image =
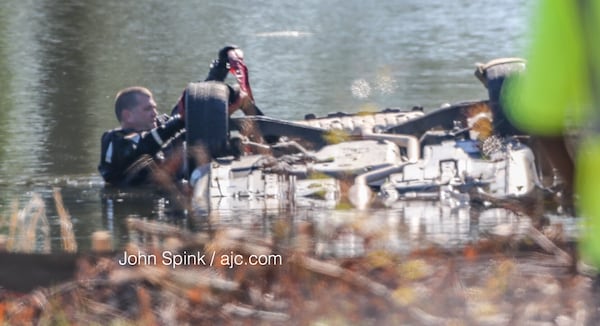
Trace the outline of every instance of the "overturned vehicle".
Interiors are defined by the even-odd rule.
[[[332,201],[345,195],[356,207],[365,207],[375,192],[387,201],[402,198],[434,198],[440,195],[440,189],[452,189],[457,194],[475,187],[496,198],[528,196],[536,187],[541,187],[534,152],[505,119],[499,101],[503,80],[508,76],[524,69],[525,65],[521,59],[500,59],[478,67],[476,74],[488,89],[489,99],[446,106],[426,114],[420,107],[409,110],[389,109],[378,112],[336,113],[323,117],[308,116],[302,121],[287,121],[261,115],[231,118],[227,114],[228,88],[223,84],[207,82],[188,84],[186,100],[188,168],[189,181],[194,187],[195,199],[207,205],[219,198],[232,198],[261,197],[301,201],[305,198],[319,198]]]

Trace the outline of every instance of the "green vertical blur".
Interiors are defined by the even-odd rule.
[[[576,129],[582,132],[583,139],[580,145],[576,162],[576,190],[578,197],[578,209],[583,218],[581,240],[580,245],[582,257],[600,268],[600,86],[600,2],[592,0],[541,0],[533,25],[532,43],[528,59],[527,73],[511,83],[503,99],[507,108],[507,114],[517,126],[532,133],[545,135],[560,134],[569,129]]]

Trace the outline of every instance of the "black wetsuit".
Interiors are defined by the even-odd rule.
[[[158,127],[148,131],[136,131],[132,129],[125,129],[119,128],[107,131],[101,137],[101,158],[98,170],[107,183],[117,186],[134,186],[150,182],[151,170],[155,164],[163,159],[163,150],[176,139],[181,139],[185,125],[184,120],[177,115],[171,117],[165,116],[160,117]]]
[[[176,142],[183,141],[185,133],[185,123],[176,113],[178,109],[177,104],[173,109],[171,118],[165,115],[157,119],[160,126],[150,131],[139,132],[120,128],[105,132],[102,137],[101,146],[101,160],[98,168],[101,175],[107,183],[117,186],[134,186],[150,182],[151,168],[162,159],[161,155],[167,144],[173,144],[173,137],[177,138]],[[223,82],[228,74],[227,51],[236,47],[228,46],[219,51],[220,59],[213,61],[210,67],[209,73],[205,81],[216,81]],[[234,103],[239,96],[239,87],[233,87],[226,84],[229,89],[229,104]]]

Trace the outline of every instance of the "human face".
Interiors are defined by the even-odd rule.
[[[137,94],[137,104],[129,109],[123,111],[122,127],[134,129],[138,131],[145,131],[157,127],[156,121],[157,113],[157,106],[152,96],[149,96],[145,94]]]

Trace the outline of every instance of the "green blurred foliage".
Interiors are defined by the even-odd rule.
[[[533,38],[528,57],[527,72],[518,78],[513,79],[508,85],[508,91],[503,92],[506,112],[516,126],[535,134],[559,134],[565,127],[565,123],[569,122],[577,125],[584,120],[586,110],[591,104],[589,81],[590,80],[586,46],[583,25],[575,1],[564,1],[542,0],[539,7],[538,16],[533,25]]]
[[[503,100],[509,117],[515,125],[533,134],[552,135],[560,134],[567,130],[579,130],[584,139],[580,144],[576,161],[576,190],[578,197],[578,209],[583,218],[580,248],[584,259],[600,268],[600,134],[600,81],[600,2],[592,0],[573,1],[551,0],[540,0],[537,16],[533,23],[533,35],[526,73],[510,82],[507,89],[503,94]]]

